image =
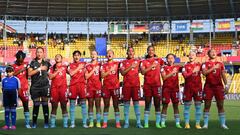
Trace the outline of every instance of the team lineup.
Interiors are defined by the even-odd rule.
[[[224,64],[217,60],[216,50],[210,49],[207,54],[210,59],[204,63],[197,62],[196,57],[196,53],[192,51],[188,55],[189,61],[182,66],[175,64],[175,55],[170,53],[166,56],[166,60],[159,58],[155,55],[155,48],[149,45],[145,59],[134,58],[134,47],[129,47],[126,52],[127,56],[126,60],[120,61],[114,61],[114,50],[107,50],[107,61],[103,62],[98,62],[98,55],[97,51],[91,51],[91,62],[80,62],[81,54],[79,50],[73,51],[73,62],[68,65],[63,62],[63,58],[59,53],[55,57],[55,64],[51,65],[48,61],[44,59],[44,49],[39,46],[36,50],[36,58],[29,63],[24,62],[26,54],[21,51],[16,52],[16,60],[14,64],[6,68],[7,75],[2,79],[3,99],[3,104],[5,111],[5,126],[2,127],[3,130],[16,129],[16,113],[17,101],[18,95],[21,100],[24,108],[25,128],[37,128],[37,123],[40,105],[42,105],[44,120],[44,128],[55,128],[57,111],[59,102],[62,112],[63,128],[75,128],[75,106],[78,99],[81,106],[82,124],[83,128],[92,128],[95,126],[98,128],[108,128],[108,122],[109,109],[112,98],[112,105],[114,109],[116,128],[129,128],[129,117],[130,101],[132,100],[136,118],[136,128],[149,128],[149,118],[152,101],[155,108],[155,124],[156,128],[166,128],[167,113],[169,102],[173,107],[176,128],[182,128],[180,120],[179,103],[179,72],[185,78],[183,95],[184,109],[183,113],[184,119],[184,129],[190,129],[190,108],[193,99],[195,107],[195,129],[208,129],[209,112],[213,97],[215,98],[218,111],[218,114],[221,128],[228,129],[225,122],[224,101],[224,96],[228,91],[227,79],[225,75],[225,71]],[[143,94],[145,102],[144,115],[144,123],[142,126],[139,101],[141,93],[140,90],[140,81],[139,74],[144,75]],[[124,105],[124,124],[121,125],[120,120],[119,101],[121,97]],[[30,124],[29,99],[28,88],[33,102],[32,119]],[[121,93],[120,88],[119,74],[123,75],[123,85]],[[71,76],[69,88],[67,84],[67,73]],[[205,84],[202,84],[202,74],[206,77]],[[101,106],[101,99],[103,99],[104,107],[102,113]],[[28,86],[28,77],[31,77],[31,86]],[[50,98],[51,110],[49,117],[49,108],[48,104]],[[94,110],[96,115],[96,123],[94,123]],[[202,127],[200,122],[202,117],[204,123]],[[203,102],[204,100],[204,109],[201,108]],[[67,108],[69,100],[69,113]]]

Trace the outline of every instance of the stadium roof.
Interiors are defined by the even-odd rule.
[[[13,17],[23,17],[27,16],[32,17],[45,17],[47,16],[51,18],[68,18],[72,19],[74,18],[85,19],[88,17],[92,20],[103,20],[101,19],[119,20],[127,18],[134,19],[140,19],[144,20],[149,19],[153,20],[156,19],[187,19],[212,18],[220,18],[239,17],[240,11],[240,0],[0,0],[0,16],[7,15]]]

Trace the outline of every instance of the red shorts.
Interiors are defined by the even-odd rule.
[[[162,90],[160,86],[156,86],[144,85],[143,89],[144,91],[144,96],[147,97],[161,97]]]
[[[65,86],[60,86],[58,87],[51,87],[51,89],[50,93],[51,97],[50,101],[54,103],[59,103],[57,102],[63,103],[67,103],[68,100],[67,95],[67,87]]]
[[[29,100],[29,93],[27,89],[21,89],[18,94],[18,95],[22,102],[28,102]]]
[[[101,90],[87,90],[87,92],[86,97],[89,98],[101,98]]]
[[[141,94],[139,86],[135,87],[123,87],[122,96],[123,94],[123,100],[126,101],[130,101],[131,97],[133,101],[138,101],[140,98]]]
[[[119,89],[111,89],[103,88],[102,93],[103,98],[111,98],[111,96],[114,100],[118,100],[120,97],[120,93]]]
[[[224,90],[223,86],[212,87],[205,85],[204,87],[203,96],[204,100],[212,100],[213,96],[214,96],[216,100],[224,100]]]
[[[162,94],[162,102],[166,104],[170,103],[170,99],[173,104],[174,102],[174,104],[179,102],[179,91],[174,91],[166,89],[163,89]]]
[[[77,99],[78,96],[80,99],[85,99],[86,97],[86,87],[85,83],[77,83],[73,85],[70,85],[69,89],[69,93],[68,97],[69,99],[73,99],[73,100]]]
[[[194,89],[196,90],[189,88],[184,88],[183,99],[185,101],[192,101],[192,97],[194,100],[195,101],[202,101],[202,89],[201,88],[199,89]]]

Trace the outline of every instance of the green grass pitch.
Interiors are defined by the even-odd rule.
[[[133,107],[131,107],[130,114],[130,128],[126,129],[116,129],[114,126],[114,117],[112,107],[110,110],[109,117],[110,121],[107,129],[99,129],[95,128],[87,129],[82,128],[80,107],[76,107],[76,128],[72,129],[69,128],[67,129],[62,128],[62,124],[61,113],[60,109],[58,109],[57,119],[57,128],[53,129],[43,129],[43,119],[41,107],[40,110],[38,124],[38,129],[26,129],[24,126],[24,121],[23,110],[19,109],[17,112],[17,131],[0,131],[0,135],[31,135],[29,134],[40,135],[48,134],[51,135],[83,135],[170,135],[174,134],[181,135],[197,135],[201,134],[208,135],[236,135],[240,134],[240,110],[239,101],[226,101],[225,104],[226,116],[227,124],[230,129],[226,130],[221,129],[219,124],[217,112],[215,103],[213,103],[210,114],[209,129],[207,130],[198,130],[194,128],[194,110],[192,105],[191,110],[191,126],[192,126],[190,130],[180,129],[175,128],[175,125],[173,117],[172,107],[171,105],[168,111],[167,123],[167,128],[163,129],[159,129],[155,128],[155,120],[154,107],[151,108],[150,123],[150,129],[139,129],[135,128],[135,117]],[[181,118],[181,125],[184,126],[183,119],[183,107],[181,104],[180,108]],[[3,111],[0,115],[0,125],[3,126],[4,124],[4,115]],[[121,122],[123,126],[123,106],[120,107],[121,115]],[[143,111],[144,107],[141,107],[142,125],[143,123]]]

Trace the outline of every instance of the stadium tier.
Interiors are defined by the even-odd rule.
[[[154,46],[156,50],[156,55],[160,57],[165,57],[168,53],[172,53],[180,57],[186,56],[190,50],[195,50],[202,49],[198,56],[205,56],[207,51],[209,48],[209,41],[208,37],[203,37],[199,36],[195,38],[195,42],[194,46],[189,45],[189,39],[182,40],[181,42],[178,40],[172,40],[168,42],[166,40],[162,40],[154,43]],[[85,52],[85,55],[81,55],[85,58],[90,56],[90,51],[95,49],[95,40],[86,41],[86,37],[81,39],[77,39],[74,43],[65,44],[61,42],[57,44],[51,39],[48,40],[48,57],[52,59],[57,54],[62,54],[66,58],[71,58],[71,55],[74,50],[80,50],[81,52]],[[211,47],[216,50],[220,55],[222,50],[231,50],[233,41],[232,34],[217,34],[215,39],[212,40]],[[106,47],[115,51],[115,58],[124,58],[126,55],[126,38],[122,37],[112,37],[110,44]],[[148,45],[148,41],[145,37],[144,39],[135,44],[130,45],[134,47],[136,56],[139,57],[143,57],[146,53],[146,49]],[[7,49],[7,57],[12,57],[17,49],[22,49],[23,44],[19,45],[15,43],[13,38],[8,38],[6,43]],[[36,44],[34,47],[39,46],[44,47],[46,43],[36,42]],[[33,43],[29,39],[26,43],[28,48]],[[4,43],[2,39],[0,42],[1,46],[3,47]],[[32,53],[29,55],[34,56]],[[5,53],[1,53],[1,57],[2,55]],[[3,49],[0,50],[3,52]],[[28,51],[31,52],[31,49]]]
[[[235,73],[233,76],[233,77],[230,88],[229,92],[232,93],[240,93],[240,73]]]

